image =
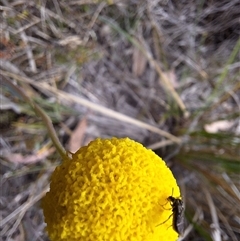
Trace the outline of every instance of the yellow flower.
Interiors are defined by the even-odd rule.
[[[171,206],[167,199],[174,192],[173,196],[178,197],[181,195],[175,179],[163,160],[152,151],[145,148],[141,144],[127,138],[119,139],[114,138],[106,140],[98,139],[94,140],[87,146],[81,148],[73,155],[72,159],[65,159],[62,164],[56,168],[51,178],[50,190],[44,198],[42,203],[47,229],[49,236],[52,241],[166,241],[175,241],[179,235],[173,230],[172,223],[172,217],[168,218],[172,213]]]

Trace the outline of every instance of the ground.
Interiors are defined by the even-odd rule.
[[[1,92],[0,127],[1,131],[0,154],[1,193],[0,200],[1,223],[0,227],[2,240],[27,241],[48,240],[40,204],[42,198],[48,189],[49,177],[54,169],[61,161],[61,147],[73,153],[81,146],[98,137],[128,137],[142,143],[153,150],[165,160],[174,173],[182,190],[182,194],[186,210],[185,215],[186,221],[185,240],[214,240],[239,240],[240,234],[238,226],[240,218],[239,210],[240,132],[240,103],[239,56],[240,43],[239,0],[207,1],[160,1],[156,0],[136,1],[111,0],[107,1],[5,1],[1,1],[0,56]]]

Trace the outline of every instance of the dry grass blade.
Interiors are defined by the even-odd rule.
[[[98,7],[93,16],[90,22],[87,27],[90,29],[93,28],[94,25],[100,13],[106,5],[106,2],[101,2]]]
[[[12,63],[8,61],[1,61],[1,69],[5,70],[9,72],[17,74],[17,75],[26,76],[23,71],[22,71],[16,66]],[[38,94],[32,87],[27,84],[23,83],[22,87],[24,88],[25,92],[29,97],[38,96]],[[0,75],[2,71],[3,70],[1,70]]]
[[[192,222],[195,223],[202,219],[203,217],[203,210],[202,212],[201,208],[197,208],[197,209],[192,219]],[[183,237],[179,237],[178,241],[182,241],[190,234],[193,229],[194,228],[192,224],[189,224],[187,228],[185,229]]]
[[[33,54],[28,42],[29,42],[28,39],[28,38],[24,31],[22,31],[21,30],[20,35],[23,41],[26,46],[26,52],[28,57],[29,63],[30,68],[33,73],[36,73],[37,71],[36,64],[34,59]]]
[[[231,226],[228,221],[226,216],[224,215],[223,214],[220,210],[219,207],[217,210],[219,217],[224,224],[227,228],[229,235],[233,241],[238,241],[238,239],[235,234],[232,227]]]
[[[34,21],[30,23],[25,25],[26,26],[20,27],[17,31],[16,29],[13,33],[16,35],[20,33],[21,33],[21,32],[26,30],[34,25],[38,24],[41,20],[39,18],[35,18],[35,20]]]
[[[149,149],[156,150],[166,146],[174,144],[173,143],[173,141],[171,140],[164,140],[166,141],[157,142],[148,146]]]
[[[223,174],[222,172],[222,176],[224,179],[228,184],[236,195],[236,198],[237,196],[240,200],[240,190],[238,190],[238,189],[231,179],[228,174],[224,172]]]
[[[24,77],[4,71],[2,71],[2,74],[6,76],[11,77],[19,81],[31,84],[40,89],[44,92],[49,92],[54,95],[54,96],[59,98],[59,100],[64,101],[78,103],[98,112],[115,119],[143,128],[158,134],[167,138],[171,140],[175,143],[179,144],[181,143],[181,139],[169,133],[149,124],[140,121],[132,118],[125,115],[109,109],[107,108],[91,102],[87,100],[82,98],[56,89],[45,83],[37,83],[28,78]]]
[[[213,229],[211,231],[212,233],[212,237],[214,241],[221,241],[221,235],[219,221],[217,211],[214,203],[210,193],[206,188],[203,188],[204,194],[205,192],[206,197],[210,210],[210,212],[212,217],[212,221],[213,223],[209,226]]]

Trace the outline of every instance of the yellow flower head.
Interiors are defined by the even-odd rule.
[[[98,139],[93,141],[87,146],[81,148],[73,155],[72,159],[65,159],[62,164],[56,168],[51,178],[50,190],[43,199],[43,209],[48,233],[52,241],[162,241],[175,241],[179,235],[173,230],[172,223],[172,217],[168,218],[172,213],[171,206],[167,199],[172,194],[172,189],[176,197],[180,197],[180,192],[175,179],[163,160],[152,151],[145,148],[141,144],[127,138],[121,139],[114,138],[106,140]]]

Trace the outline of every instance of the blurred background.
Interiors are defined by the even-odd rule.
[[[140,142],[163,158],[174,173],[181,188],[186,210],[185,214],[186,226],[184,237],[178,240],[211,241],[240,241],[240,71],[239,41],[240,27],[239,11],[240,5],[238,0],[187,1],[167,0],[112,0],[104,1],[83,0],[15,1],[1,0],[0,5],[0,59],[1,100],[0,109],[0,173],[1,177],[0,202],[0,222],[1,240],[14,241],[47,241],[40,201],[48,189],[49,178],[53,170],[61,161],[61,148],[58,144],[57,136],[65,149],[72,152],[96,138],[128,137]]]

